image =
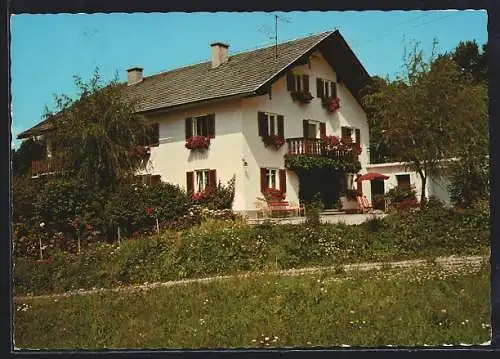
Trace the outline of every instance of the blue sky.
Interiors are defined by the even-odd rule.
[[[378,11],[352,12],[225,13],[117,14],[14,15],[11,19],[12,131],[14,148],[18,146],[17,134],[31,127],[40,121],[45,105],[53,107],[53,94],[63,94],[74,95],[76,91],[72,76],[76,74],[87,80],[97,66],[107,82],[117,73],[121,80],[126,80],[126,69],[132,66],[142,66],[146,76],[166,70],[208,60],[210,53],[209,43],[222,40],[230,45],[230,54],[268,45],[274,43],[274,13],[283,17],[278,26],[278,38],[280,42],[330,30],[338,29],[371,75],[392,76],[401,71],[404,47],[416,40],[429,55],[434,37],[438,40],[440,52],[452,50],[461,40],[475,40],[481,45],[487,41],[487,11]]]

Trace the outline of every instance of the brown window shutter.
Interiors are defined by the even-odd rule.
[[[152,175],[150,178],[150,184],[153,185],[161,182],[161,176],[159,175]]]
[[[309,86],[309,76],[304,74],[303,76],[302,74],[303,88],[304,92],[308,92],[310,87]]]
[[[351,135],[351,129],[347,127],[342,126],[341,129],[341,137],[342,139],[349,138]]]
[[[320,124],[320,137],[326,136],[326,123],[322,122]]]
[[[360,144],[360,129],[355,129],[355,142],[359,144]]]
[[[186,172],[186,176],[187,190],[188,194],[190,194],[194,192],[194,172],[190,171],[192,172]]]
[[[308,137],[308,120],[303,120],[303,137],[306,138]]]
[[[317,93],[317,97],[319,98],[323,98],[324,96],[324,87],[323,80],[319,78],[318,77],[316,82]]]
[[[209,169],[208,186],[212,188],[216,188],[217,184],[216,179],[216,171],[215,169],[211,169],[210,171]]]
[[[331,82],[331,96],[334,98],[338,97],[337,96],[337,89],[336,84],[335,82]]]
[[[261,136],[267,136],[268,134],[268,125],[266,116],[264,112],[258,112],[258,135]]]
[[[208,137],[211,138],[215,138],[215,114],[211,114],[207,116],[208,128]]]
[[[151,146],[159,146],[159,124],[157,123],[155,123],[151,125],[152,129],[152,137]]]
[[[188,139],[192,137],[193,135],[193,122],[192,124],[193,119],[191,118],[186,118],[185,123],[185,138]]]
[[[261,168],[260,171],[260,178],[261,188],[261,192],[264,192],[267,188],[267,180],[266,182],[267,169],[265,168]]]
[[[280,190],[282,193],[286,193],[286,170],[284,169],[280,169],[279,172],[279,186]]]
[[[290,71],[288,72],[287,73],[287,90],[290,91],[294,91],[295,89],[295,78],[292,72]]]
[[[282,115],[278,115],[277,118],[277,122],[278,130],[277,128],[278,136],[284,137],[284,116]]]

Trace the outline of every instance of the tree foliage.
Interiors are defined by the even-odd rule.
[[[54,116],[57,120],[57,127],[52,136],[52,140],[56,148],[55,155],[56,159],[62,162],[65,168],[69,169],[68,174],[81,180],[93,187],[104,187],[115,184],[120,180],[132,176],[141,164],[143,158],[130,150],[140,144],[147,135],[147,126],[135,112],[135,102],[124,96],[123,85],[118,84],[117,78],[103,86],[100,73],[96,70],[88,82],[84,82],[80,77],[74,76],[75,84],[78,89],[78,99],[74,100],[66,95],[56,96],[56,109],[53,113],[47,112],[46,117]]]
[[[394,81],[378,80],[375,90],[368,91],[363,98],[364,105],[369,109],[368,113],[371,122],[377,125],[380,137],[376,141],[375,145],[382,145],[391,150],[391,159],[405,163],[409,169],[417,172],[422,181],[421,206],[425,206],[425,187],[428,176],[438,177],[443,174],[443,165],[448,159],[459,156],[477,156],[477,151],[487,149],[487,131],[483,131],[485,122],[487,127],[487,93],[485,84],[463,80],[463,74],[459,66],[448,56],[436,56],[434,50],[429,59],[425,59],[423,52],[417,44],[405,57],[403,74],[398,76]]]

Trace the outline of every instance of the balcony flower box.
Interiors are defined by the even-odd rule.
[[[276,150],[279,150],[285,143],[285,139],[282,137],[278,135],[270,135],[268,136],[263,136],[262,139],[266,147],[272,147]]]
[[[340,107],[340,99],[337,97],[326,97],[322,98],[322,106],[332,113],[339,109]]]
[[[299,91],[295,91],[291,92],[291,96],[294,101],[298,101],[302,103],[310,103],[313,97],[311,93],[309,91],[305,91],[301,90]]]
[[[193,136],[186,140],[185,146],[187,149],[194,150],[204,150],[209,148],[210,144],[210,139],[209,137],[201,136]]]

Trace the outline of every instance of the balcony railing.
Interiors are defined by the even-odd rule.
[[[329,149],[323,146],[321,139],[297,138],[286,138],[288,149],[287,155],[302,155],[321,156],[325,156],[333,158],[340,158],[344,157],[353,156],[357,157],[354,153],[352,149],[346,149],[342,150],[336,149]]]
[[[38,177],[42,175],[54,174],[62,171],[63,167],[60,162],[51,158],[46,158],[48,159],[38,160],[32,161],[31,169],[31,173],[32,177]]]

